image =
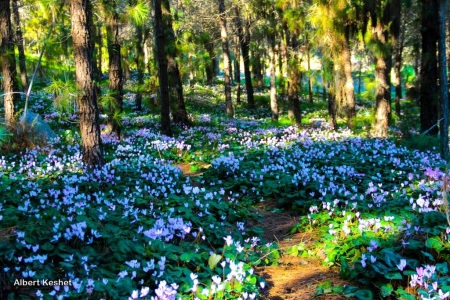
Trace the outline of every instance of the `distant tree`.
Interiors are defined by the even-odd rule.
[[[78,93],[77,98],[79,114],[79,119],[82,143],[82,159],[84,163],[91,167],[98,166],[102,166],[104,163],[101,137],[99,123],[99,114],[97,100],[96,90],[93,78],[93,65],[90,35],[89,15],[91,12],[89,9],[89,0],[70,0],[71,29],[74,51],[76,74],[76,82]]]
[[[438,135],[438,126],[435,126],[438,121],[439,100],[438,81],[437,47],[437,43],[439,35],[439,16],[438,12],[439,4],[439,0],[421,0],[422,10],[422,21],[421,25],[422,43],[422,48],[420,80],[420,94],[419,98],[420,104],[420,117],[421,131],[423,132],[427,131],[431,135]]]
[[[0,56],[2,68],[3,82],[3,97],[5,112],[5,117],[6,125],[9,126],[14,120],[14,106],[20,98],[18,93],[18,86],[16,76],[16,67],[14,51],[14,43],[12,31],[10,1],[8,0],[0,0]]]
[[[221,40],[223,53],[224,75],[224,87],[225,95],[226,113],[228,117],[234,117],[234,110],[232,102],[231,93],[231,61],[229,47],[229,42],[227,30],[227,20],[225,2],[224,0],[218,0],[219,14],[219,20],[221,31]]]
[[[19,10],[19,0],[12,0],[13,18],[14,23],[15,27],[15,41],[17,46],[18,52],[18,59],[22,88],[22,90],[25,94],[27,91],[28,79],[26,67],[26,63],[24,45],[24,41],[21,26]]]
[[[109,83],[110,97],[112,101],[107,101],[109,104],[107,108],[108,124],[112,132],[116,134],[120,138],[121,134],[120,117],[123,107],[123,74],[122,67],[121,44],[119,36],[119,17],[117,3],[113,0],[103,0],[106,18],[107,45],[109,61]]]

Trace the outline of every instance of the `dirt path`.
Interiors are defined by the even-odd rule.
[[[314,298],[317,285],[329,281],[334,285],[342,285],[346,283],[339,277],[338,270],[334,269],[330,269],[322,264],[323,259],[310,257],[308,258],[296,257],[288,254],[287,250],[293,246],[304,242],[306,246],[314,243],[316,236],[312,233],[305,233],[289,234],[289,229],[296,224],[298,217],[293,216],[288,212],[271,212],[270,210],[258,208],[258,212],[264,216],[258,225],[262,227],[265,231],[264,236],[267,241],[276,242],[279,246],[281,257],[277,266],[269,266],[257,268],[256,272],[266,279],[268,284],[267,290],[263,295],[262,299],[273,300],[291,300],[322,299],[349,299],[343,296],[331,295],[322,295]]]
[[[330,269],[322,264],[323,259],[315,257],[304,258],[297,256],[292,256],[287,253],[288,249],[303,242],[307,246],[312,245],[318,237],[311,232],[303,233],[289,234],[289,230],[298,222],[298,217],[294,216],[291,212],[285,212],[277,210],[276,205],[270,203],[257,208],[256,212],[264,217],[255,225],[264,228],[264,237],[267,242],[273,242],[278,244],[281,256],[277,265],[260,267],[255,270],[259,275],[266,279],[267,286],[261,298],[267,300],[304,300],[313,299],[324,300],[349,299],[345,297],[337,295],[322,295],[314,297],[316,291],[317,285],[330,281],[333,286],[347,284],[339,276],[338,269]],[[198,171],[192,171],[189,164],[179,164],[177,167],[186,175],[194,178],[199,176],[204,172]]]

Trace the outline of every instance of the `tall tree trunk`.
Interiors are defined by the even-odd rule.
[[[237,32],[242,54],[244,67],[244,72],[246,89],[247,97],[247,104],[249,109],[253,109],[255,107],[254,98],[254,94],[251,75],[250,68],[250,59],[249,55],[250,41],[250,35],[248,26],[247,21],[244,29],[244,25],[243,27],[240,11],[238,6],[236,6],[235,11],[236,16],[235,21],[237,29]]]
[[[215,75],[215,62],[214,43],[213,43],[208,34],[208,38],[203,41],[203,45],[209,56],[209,60],[210,61],[206,62],[205,68],[206,76],[206,83],[211,86],[213,84],[213,80]]]
[[[347,124],[350,129],[354,129],[354,119],[356,115],[355,101],[354,88],[354,83],[352,75],[351,53],[349,32],[348,34],[348,27],[345,35],[344,43],[342,51],[342,56],[344,68],[345,80],[345,98],[344,109],[347,119]]]
[[[270,55],[269,53],[270,58],[269,62],[270,76],[270,96],[271,116],[272,120],[278,120],[279,116],[279,111],[277,99],[276,80],[276,60],[277,54],[275,42],[275,38],[274,34],[270,34],[269,39]]]
[[[115,100],[109,108],[108,113],[108,125],[111,126],[111,131],[115,133],[120,138],[121,131],[120,124],[120,120],[117,119],[119,114],[123,111],[123,73],[121,63],[122,60],[121,55],[121,47],[119,37],[119,16],[116,10],[116,6],[114,1],[110,2],[105,0],[105,5],[110,5],[110,9],[109,16],[107,16],[107,38],[109,62],[109,86],[112,96]]]
[[[397,116],[400,117],[401,110],[400,101],[402,97],[402,78],[401,74],[402,62],[402,58],[404,43],[404,27],[402,30],[401,21],[401,0],[392,0],[391,4],[392,10],[393,20],[391,25],[392,39],[392,43],[395,51],[394,56],[394,66],[395,76],[396,80],[394,84],[395,88],[395,111]]]
[[[390,71],[389,61],[388,61],[391,54],[388,43],[388,33],[383,27],[383,23],[379,22],[373,29],[374,38],[378,48],[375,54],[375,69],[376,91],[376,116],[374,132],[376,137],[388,137],[388,132],[390,108],[390,87],[388,78]]]
[[[241,73],[240,66],[240,52],[239,41],[239,37],[236,37],[234,42],[235,62],[235,72],[236,92],[236,101],[237,103],[241,103],[241,85],[240,80],[241,82],[240,71]]]
[[[138,25],[136,27],[136,38],[135,45],[136,49],[135,62],[137,70],[137,84],[138,84],[136,96],[135,108],[138,112],[142,110],[142,97],[143,97],[142,93],[144,81],[144,72],[145,66],[144,61],[143,38],[143,33],[142,26]]]
[[[19,100],[18,87],[16,76],[16,66],[14,52],[14,46],[11,22],[10,0],[0,0],[0,55],[2,68],[3,82],[3,97],[5,112],[5,121],[7,126],[10,126],[14,120],[14,105]]]
[[[82,159],[84,163],[91,167],[96,166],[100,166],[104,164],[102,145],[99,123],[99,113],[97,103],[97,98],[94,81],[93,82],[92,51],[90,48],[89,13],[89,0],[70,0],[71,29],[74,51],[75,64],[76,68],[76,81],[78,92],[78,104],[80,121],[80,127],[82,142]]]
[[[219,6],[219,12],[220,16],[219,17],[221,32],[221,39],[223,52],[224,74],[224,84],[226,108],[226,113],[228,117],[234,117],[234,110],[232,102],[231,93],[231,63],[228,42],[227,27],[226,22],[225,5],[224,0],[218,0]]]
[[[288,95],[289,110],[288,112],[289,118],[294,119],[296,125],[300,127],[301,125],[301,114],[298,88],[300,84],[299,59],[298,61],[298,41],[296,35],[290,36],[286,32],[286,38],[290,45],[291,51],[287,51],[287,65],[289,77],[288,82]]]
[[[262,68],[262,60],[261,53],[258,51],[252,51],[253,53],[252,58],[253,56],[253,75],[256,82],[256,86],[259,88],[261,88],[264,86]]]
[[[309,36],[306,33],[306,44],[307,62],[308,81],[308,98],[310,103],[314,102],[313,101],[313,93],[312,84],[311,67],[310,48]]]
[[[103,61],[102,52],[103,45],[102,32],[102,28],[101,26],[97,26],[97,30],[96,39],[95,43],[97,44],[97,48],[98,50],[96,54],[97,62],[96,61],[97,66],[96,69],[98,70],[100,77],[102,74]]]
[[[421,72],[420,76],[421,80],[420,91],[420,111],[421,131],[423,132],[427,131],[431,135],[438,135],[438,127],[434,126],[438,120],[438,77],[437,54],[437,43],[439,35],[438,12],[438,0],[422,0],[422,27],[421,31],[422,37],[422,57]]]
[[[161,128],[163,133],[171,137],[172,133],[170,122],[170,99],[169,88],[168,67],[168,63],[166,53],[166,40],[164,26],[162,9],[161,0],[153,0],[154,9],[154,30],[156,49],[156,57],[158,64],[159,88],[160,92],[161,110]]]
[[[15,24],[16,28],[15,37],[18,50],[19,60],[18,58],[19,65],[20,75],[22,87],[22,90],[25,94],[27,91],[28,79],[26,67],[26,61],[24,47],[24,41],[22,32],[21,28],[20,17],[19,13],[18,0],[12,0],[13,16],[13,20]]]
[[[172,18],[169,0],[162,0],[162,9],[164,28],[164,33],[166,36],[166,49],[168,74],[169,78],[169,95],[175,95],[170,98],[173,118],[174,123],[179,123],[189,125],[190,123],[186,109],[183,92],[183,87],[178,64],[176,61],[177,54],[175,33],[172,24]]]
[[[447,0],[439,0],[439,37],[438,41],[439,53],[439,68],[440,74],[439,78],[440,86],[440,97],[442,116],[443,119],[440,124],[440,134],[441,154],[444,159],[448,161],[449,152],[449,148],[448,125],[449,125],[448,114],[449,105],[448,92],[447,64],[446,57],[446,19],[445,15],[446,5]]]

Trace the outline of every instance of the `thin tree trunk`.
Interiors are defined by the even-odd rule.
[[[225,6],[224,0],[218,0],[219,6],[219,11],[220,15],[219,17],[221,32],[221,39],[223,52],[224,74],[224,84],[226,108],[226,113],[228,117],[234,117],[234,110],[232,102],[231,93],[231,63],[228,42],[227,27],[226,23]]]
[[[261,88],[264,86],[262,70],[262,65],[261,61],[262,61],[261,53],[258,51],[253,51],[253,75],[255,79],[257,87],[260,88]]]
[[[161,129],[164,134],[171,136],[172,132],[170,122],[170,96],[169,92],[168,63],[166,53],[166,42],[164,26],[161,0],[153,0],[154,8],[154,24],[155,28],[154,30],[156,49],[156,57],[158,64],[159,87],[160,91],[161,111]]]
[[[401,74],[402,62],[402,58],[404,43],[404,27],[402,30],[401,21],[401,0],[392,0],[391,5],[392,9],[393,19],[391,26],[392,38],[392,43],[395,51],[394,56],[394,66],[395,76],[396,80],[394,85],[395,87],[395,111],[397,116],[400,117],[401,110],[400,101],[402,97],[402,78]]]
[[[434,126],[438,120],[438,99],[439,95],[438,88],[438,77],[437,54],[437,43],[439,35],[438,12],[438,0],[422,0],[422,59],[421,72],[420,76],[421,80],[420,91],[420,111],[421,131],[423,132],[427,131],[431,135],[438,135],[438,127]]]
[[[138,84],[136,96],[135,108],[138,112],[142,110],[142,97],[143,97],[142,93],[144,81],[144,67],[145,69],[144,61],[143,38],[143,33],[142,26],[138,25],[136,28],[136,41],[135,45],[136,49],[135,62],[137,70],[137,84]]]
[[[313,93],[312,84],[311,67],[310,50],[310,46],[308,34],[306,36],[306,45],[307,59],[307,63],[308,81],[308,98],[310,103],[314,102],[313,101]]]
[[[241,87],[240,80],[241,82],[240,74],[241,70],[240,69],[240,52],[239,41],[239,37],[236,37],[234,42],[235,62],[235,72],[236,92],[236,101],[237,103],[241,103]]]
[[[440,98],[442,115],[443,119],[440,124],[440,131],[441,153],[442,157],[446,160],[448,160],[449,152],[449,146],[448,127],[449,123],[448,116],[449,103],[448,94],[448,82],[447,73],[446,66],[447,68],[446,53],[446,19],[445,15],[446,5],[447,0],[439,0],[439,37],[438,41],[439,53],[439,66],[440,75],[439,79],[440,85]]]
[[[242,22],[238,8],[236,8],[238,35],[242,54],[244,67],[245,84],[246,86],[247,99],[248,109],[255,109],[254,97],[254,93],[250,69],[250,58],[249,54],[250,42],[250,35],[248,26],[245,27],[245,31],[242,25]]]
[[[103,43],[101,26],[97,26],[96,42],[98,51],[97,54],[97,69],[101,77],[102,73],[103,61],[102,53]]]
[[[277,54],[276,51],[275,38],[272,34],[269,41],[270,47],[270,55],[269,53],[270,59],[269,65],[270,73],[270,96],[271,116],[272,120],[278,120],[279,116],[279,112],[277,99],[276,82],[276,58]]]
[[[26,61],[24,47],[24,41],[22,32],[21,27],[19,11],[18,4],[18,0],[12,0],[13,16],[13,20],[15,24],[16,28],[15,38],[18,50],[19,58],[18,60],[19,64],[20,75],[22,87],[23,92],[26,93],[27,91],[28,79],[26,67]]]
[[[208,39],[203,42],[204,47],[205,49],[208,53],[209,57],[209,61],[208,62],[207,61],[205,66],[206,78],[206,83],[211,86],[213,84],[213,80],[215,75],[215,62],[214,45],[213,41],[208,37]]]
[[[16,68],[14,52],[14,45],[11,22],[10,0],[0,0],[0,55],[2,68],[3,82],[3,97],[5,112],[5,121],[7,126],[9,126],[13,123],[15,110],[14,106],[20,98],[18,93],[18,86],[16,78]]]
[[[104,163],[101,137],[99,123],[99,113],[97,103],[97,97],[93,78],[92,55],[89,26],[89,0],[70,0],[70,11],[72,28],[71,29],[74,51],[75,64],[76,68],[76,80],[78,92],[78,98],[79,118],[82,143],[82,159],[84,163],[91,167],[96,166],[100,166]]]
[[[296,125],[300,127],[301,125],[301,114],[298,88],[300,83],[300,77],[298,55],[298,43],[296,34],[290,37],[287,37],[288,34],[286,32],[286,38],[289,42],[290,39],[290,45],[291,51],[286,53],[287,59],[287,66],[289,75],[288,86],[288,96],[289,110],[288,112],[289,118],[294,119]]]
[[[115,133],[120,139],[121,133],[120,123],[117,119],[118,115],[123,111],[123,73],[121,63],[121,49],[119,37],[119,19],[114,2],[106,2],[106,5],[111,5],[111,12],[107,19],[107,39],[108,45],[109,67],[109,86],[112,96],[115,100],[113,104],[109,107],[108,116],[108,123],[111,127],[111,131]]]

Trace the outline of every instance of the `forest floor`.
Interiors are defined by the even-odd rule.
[[[290,230],[294,225],[298,223],[298,216],[292,211],[278,209],[276,203],[267,202],[260,205],[255,208],[255,213],[263,216],[252,226],[257,226],[263,229],[263,236],[264,240],[270,243],[276,243],[280,251],[280,258],[277,265],[264,266],[258,267],[255,271],[266,280],[267,286],[260,299],[271,300],[306,300],[311,299],[326,300],[349,299],[342,295],[330,295],[332,294],[314,296],[319,285],[324,284],[328,281],[333,286],[351,284],[340,278],[337,268],[329,268],[323,264],[324,257],[313,257],[303,258],[299,256],[294,256],[287,253],[288,249],[303,242],[307,247],[313,245],[317,238],[314,232],[304,232],[291,234]],[[202,175],[203,171],[192,171],[189,164],[179,164],[178,166],[184,175],[194,178]]]

